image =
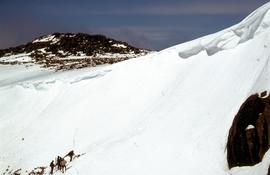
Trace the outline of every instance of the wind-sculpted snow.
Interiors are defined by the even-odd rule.
[[[270,5],[266,3],[266,5],[257,10],[250,15],[240,23],[230,28],[224,30],[215,34],[210,35],[185,44],[179,46],[179,56],[182,58],[188,58],[201,52],[205,51],[209,57],[210,56],[215,54],[221,51],[234,48],[240,44],[247,42],[255,36],[263,32],[267,32],[270,24],[270,13],[269,11]]]
[[[54,87],[54,86],[64,84],[72,84],[79,83],[79,82],[91,79],[102,77],[104,76],[112,70],[105,67],[107,66],[96,67],[96,69],[93,69],[86,72],[80,72],[80,75],[76,75],[76,71],[70,73],[63,77],[64,72],[60,72],[52,74],[52,73],[53,72],[42,69],[35,67],[30,67],[26,69],[22,66],[17,67],[17,69],[13,69],[9,67],[11,66],[6,66],[6,70],[4,67],[0,67],[1,68],[5,70],[5,73],[3,74],[3,78],[8,75],[11,76],[7,79],[9,80],[0,78],[0,90],[3,89],[13,88],[18,87],[22,87],[28,89],[43,90],[47,90]],[[23,71],[20,69],[24,69],[24,72],[20,72]],[[17,75],[22,74],[21,77]],[[12,74],[16,74],[13,77]]]
[[[78,77],[74,80],[70,82],[72,84],[77,83],[82,81],[91,79],[96,78],[102,77],[103,76],[110,72],[112,70],[102,70],[104,71],[96,72],[92,73],[92,74],[80,76]]]

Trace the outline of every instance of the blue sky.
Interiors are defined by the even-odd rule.
[[[0,48],[5,48],[18,45],[32,40],[34,38],[54,32],[81,32],[93,34],[103,34],[107,36],[127,42],[138,47],[147,48],[158,50],[202,36],[208,34],[215,32],[239,22],[242,19],[254,10],[269,1],[266,0],[227,0],[225,1],[217,0],[137,0],[133,1],[129,0],[0,0]]]

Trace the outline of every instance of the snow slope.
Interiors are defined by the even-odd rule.
[[[240,106],[251,94],[270,89],[269,73],[270,37],[269,25],[270,19],[269,13],[270,2],[254,12],[240,23],[223,31],[149,55],[115,64],[101,67],[54,73],[41,69],[31,67],[27,68],[19,66],[0,66],[0,85],[0,174],[5,172],[7,167],[14,170],[22,168],[22,174],[27,170],[40,166],[48,166],[50,161],[58,155],[63,155],[73,149],[78,153],[86,153],[72,163],[66,174],[92,175],[144,175],[149,174],[162,175],[166,174],[171,175],[225,175],[229,174],[238,175],[266,174],[270,161],[270,156],[268,152],[262,163],[254,166],[228,169],[226,158],[226,145],[228,133],[234,117]]]

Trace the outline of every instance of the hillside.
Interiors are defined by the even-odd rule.
[[[270,66],[269,62],[270,50],[270,2],[258,9],[238,24],[219,32],[157,52],[114,64],[66,71],[54,71],[42,68],[36,64],[32,66],[18,65],[0,65],[0,174],[6,175],[11,174],[50,174],[50,162],[59,156],[63,157],[73,149],[76,155],[72,161],[66,156],[67,165],[66,175],[127,175],[199,175],[269,175],[268,171],[270,163],[269,141],[270,137],[270,100],[269,96],[270,86]],[[54,169],[53,174],[62,174],[60,170]],[[44,38],[36,41],[43,41],[48,39]]]
[[[0,64],[7,64],[11,65],[18,64],[37,64],[42,67],[57,70],[64,70],[77,69],[87,67],[95,67],[96,65],[111,64],[115,63],[147,54],[150,51],[148,50],[136,48],[124,42],[119,41],[106,37],[102,35],[92,35],[81,33],[73,34],[75,33],[54,33],[54,34],[43,36],[32,41],[32,42],[12,48],[0,50]]]

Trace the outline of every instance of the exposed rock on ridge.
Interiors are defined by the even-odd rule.
[[[71,33],[55,33],[50,35],[44,36],[37,39],[24,45],[12,48],[0,50],[0,64],[22,64],[35,63],[41,65],[42,67],[55,69],[60,70],[74,69],[86,67],[92,67],[97,65],[106,64],[111,64],[122,61],[132,58],[147,54],[149,51],[144,49],[140,49],[132,46],[124,42],[113,40],[115,39],[108,38],[102,35],[90,35],[82,33],[75,34]],[[26,56],[32,58],[27,61],[17,61],[19,60],[13,57],[17,55],[17,56],[21,57]]]
[[[229,132],[227,147],[227,156],[228,164],[230,168],[238,166],[250,166],[259,163],[270,146],[270,95],[267,95],[267,92],[264,92],[260,94],[255,94],[249,97],[243,104],[235,117],[231,128]]]

